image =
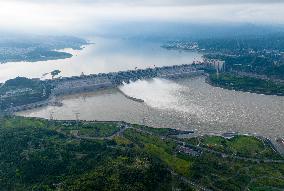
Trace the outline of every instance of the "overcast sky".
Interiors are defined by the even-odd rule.
[[[10,29],[27,31],[36,29],[39,31],[49,31],[53,30],[59,32],[83,30],[92,27],[94,28],[99,27],[105,22],[109,23],[149,21],[154,22],[185,22],[208,23],[220,23],[229,22],[238,23],[275,24],[284,25],[284,0],[192,0],[0,0],[0,28],[6,30]]]

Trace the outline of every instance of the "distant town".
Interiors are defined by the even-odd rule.
[[[22,61],[31,62],[51,60],[63,59],[72,57],[72,54],[61,51],[60,50],[67,48],[77,49],[81,49],[83,45],[87,45],[89,43],[84,40],[79,38],[63,36],[59,37],[49,36],[48,37],[44,36],[26,36],[14,38],[10,37],[5,38],[5,36],[0,39],[0,64],[11,62],[17,62]]]

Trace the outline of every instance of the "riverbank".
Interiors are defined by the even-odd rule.
[[[186,77],[203,75],[205,73],[201,70],[199,70],[190,64],[180,65],[140,69],[116,72],[85,75],[69,77],[64,77],[56,79],[42,81],[38,79],[17,78],[9,80],[0,87],[1,105],[1,110],[6,111],[19,111],[22,109],[31,108],[35,108],[48,103],[48,99],[51,97],[76,94],[86,92],[92,92],[104,89],[117,87],[125,82],[127,83],[136,81],[140,79],[160,78],[171,79],[183,78]],[[132,97],[131,100],[142,102],[143,101]],[[24,83],[18,83],[20,81],[24,81]],[[45,104],[40,103],[45,101]]]
[[[226,89],[240,91],[254,93],[267,95],[271,95],[284,96],[284,84],[279,82],[279,83],[274,82],[269,80],[259,79],[251,77],[243,76],[236,75],[228,73],[221,73],[217,74],[211,74],[207,77],[206,82],[213,86],[220,87]]]
[[[143,99],[144,103],[135,102],[119,93],[116,88],[110,89],[106,89],[94,92],[58,97],[63,104],[63,107],[57,107],[49,106],[17,113],[17,115],[32,117],[40,117],[49,119],[52,112],[54,119],[76,119],[75,111],[79,113],[79,118],[83,120],[108,120],[125,121],[131,123],[145,124],[149,126],[160,128],[163,127],[170,128],[174,127],[178,129],[187,130],[193,130],[202,134],[211,133],[222,133],[231,132],[248,133],[268,137],[274,139],[276,135],[283,137],[283,126],[284,120],[281,116],[283,115],[284,100],[284,96],[265,96],[257,94],[245,93],[237,91],[229,91],[225,89],[213,87],[205,82],[205,76],[194,78],[183,78],[175,81],[161,80],[146,80],[134,82],[130,85],[126,85],[123,89],[127,94],[136,98]]]
[[[61,107],[63,104],[55,97],[51,97],[46,100],[40,101],[39,101],[32,103],[18,106],[9,108],[4,111],[6,113],[10,114],[14,114],[14,113],[23,111],[30,110],[42,107],[48,106],[52,106]]]
[[[49,61],[67,59],[72,57],[73,55],[69,53],[63,50],[70,48],[74,50],[81,50],[83,46],[90,44],[85,40],[80,38],[69,36],[40,36],[26,35],[19,37],[13,36],[9,37],[9,34],[7,37],[3,37],[0,42],[0,64],[9,64],[15,62],[30,62]]]
[[[215,136],[188,138],[176,138],[177,131],[169,129],[159,129],[121,122],[106,122],[70,121],[58,121],[8,116],[1,119],[0,137],[2,141],[0,145],[2,149],[0,153],[2,157],[0,161],[2,165],[0,184],[1,188],[9,190],[13,188],[19,190],[42,189],[55,190],[61,189],[66,190],[74,189],[79,190],[87,190],[93,188],[102,188],[107,190],[130,187],[146,190],[158,189],[165,190],[189,190],[193,189],[202,190],[224,190],[265,189],[271,187],[280,190],[284,188],[283,175],[284,162],[282,157],[269,146],[257,138],[248,136],[237,136],[231,139],[225,139]],[[113,182],[113,176],[118,178]],[[14,176],[14,169],[17,169]]]

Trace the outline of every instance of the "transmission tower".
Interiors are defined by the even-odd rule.
[[[80,118],[79,120],[80,116],[80,112],[75,112],[76,119],[77,129],[79,126],[79,122]]]
[[[53,117],[54,112],[50,112],[50,118],[49,116],[50,120],[54,120],[54,115]]]

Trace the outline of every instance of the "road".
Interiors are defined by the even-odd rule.
[[[110,140],[114,138],[116,136],[123,136],[123,133],[128,129],[133,129],[138,132],[145,133],[145,134],[158,136],[161,139],[165,140],[165,139],[173,141],[186,147],[197,149],[202,151],[203,152],[207,152],[221,156],[224,158],[230,158],[243,161],[261,163],[259,162],[268,163],[284,163],[284,160],[263,159],[252,158],[236,156],[237,155],[231,155],[224,153],[216,151],[212,149],[207,148],[186,143],[177,138],[166,136],[162,136],[142,129],[136,128],[126,123],[122,123],[120,126],[120,130],[109,136],[105,137],[94,137],[82,136],[78,135],[79,131],[77,131],[74,135],[74,132],[71,136],[78,139],[93,140]],[[179,177],[182,181],[192,186],[198,190],[205,191],[209,191],[211,190],[200,185],[193,182],[186,177],[182,176],[175,172],[171,169],[169,169],[172,175]],[[68,136],[67,134],[58,129],[57,133],[58,132]]]
[[[211,153],[221,156],[224,158],[229,158],[246,161],[249,162],[254,162],[261,163],[259,162],[268,163],[284,163],[284,160],[265,159],[261,159],[244,157],[234,155],[230,155],[225,153],[219,152],[212,149],[207,148],[190,144],[180,140],[176,138],[161,136],[160,136],[156,134],[155,135],[160,137],[162,139],[166,139],[171,140],[179,144],[181,144],[187,147],[192,148]],[[153,135],[153,133],[143,130],[135,128],[134,128],[136,131],[145,133],[151,135]]]

